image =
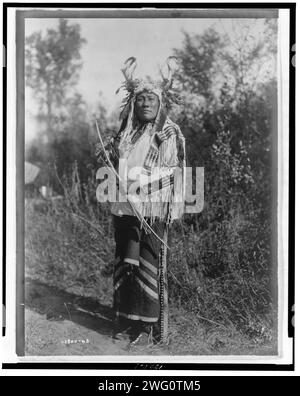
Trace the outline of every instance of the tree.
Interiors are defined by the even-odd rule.
[[[48,29],[43,37],[41,32],[34,33],[25,39],[25,48],[26,65],[25,69],[26,84],[33,89],[35,96],[38,101],[40,107],[39,118],[46,121],[48,137],[53,129],[53,121],[55,117],[64,103],[70,90],[74,87],[78,80],[81,63],[80,48],[85,41],[80,34],[80,26],[76,24],[69,25],[67,20],[59,18],[58,29]]]
[[[270,148],[271,120],[275,105],[272,96],[276,99],[276,52],[273,47],[276,42],[276,23],[266,20],[260,34],[251,34],[251,30],[256,29],[255,20],[248,25],[244,23],[233,38],[228,35],[221,37],[219,33],[212,29],[208,29],[201,35],[191,36],[185,32],[183,47],[179,49],[175,49],[174,54],[179,58],[181,67],[176,76],[178,87],[184,95],[185,104],[179,117],[179,122],[183,127],[187,140],[188,152],[191,164],[209,166],[211,149],[218,137],[218,132],[230,130],[230,144],[232,151],[239,154],[241,141],[250,157],[252,168],[258,171],[258,168],[269,171],[268,165]]]
[[[274,121],[276,110],[276,82],[274,78],[276,61],[276,24],[266,20],[260,34],[251,34],[244,21],[238,31],[237,37],[222,36],[216,31],[209,29],[201,35],[190,35],[185,33],[183,46],[173,52],[180,62],[180,68],[176,76],[176,82],[184,97],[184,106],[177,119],[186,138],[188,160],[191,166],[205,166],[205,203],[203,213],[186,219],[195,225],[198,217],[204,234],[202,261],[198,263],[200,268],[217,277],[222,271],[234,277],[246,270],[260,275],[264,279],[262,283],[267,291],[271,266],[270,238],[272,223],[271,213],[272,179],[271,175],[272,153],[272,140],[276,139]],[[214,252],[214,259],[207,253]]]
[[[201,35],[190,35],[184,31],[184,39],[183,48],[174,50],[174,55],[181,60],[181,70],[176,75],[177,79],[180,83],[183,91],[188,90],[190,93],[209,98],[211,94],[212,81],[213,75],[213,69],[216,58],[216,54],[218,50],[224,47],[224,41],[218,33],[214,29],[209,28]]]
[[[59,19],[57,29],[48,29],[44,35],[40,32],[36,32],[26,38],[26,85],[32,88],[39,105],[37,119],[41,125],[46,124],[44,131],[37,136],[27,149],[26,156],[27,160],[41,164],[47,171],[51,185],[59,191],[59,184],[56,175],[62,176],[70,173],[76,160],[79,177],[84,181],[89,177],[88,165],[93,159],[93,140],[91,128],[88,119],[88,109],[80,94],[76,93],[76,87],[79,77],[79,72],[82,65],[80,51],[85,41],[81,36],[79,24],[70,24],[66,19]]]

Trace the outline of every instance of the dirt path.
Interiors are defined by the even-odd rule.
[[[111,309],[98,303],[91,299],[76,296],[43,284],[30,278],[26,278],[26,284],[25,337],[25,354],[32,356],[55,356],[80,355],[85,356],[100,355],[171,355],[170,351],[160,346],[154,346],[129,348],[128,340],[116,340],[112,337],[113,333],[113,326]]]
[[[161,355],[165,356],[186,355],[194,355],[198,356],[205,355],[274,355],[274,347],[270,344],[266,344],[263,348],[259,345],[254,345],[250,348],[248,344],[236,333],[229,337],[227,329],[211,327],[211,331],[206,331],[204,326],[200,326],[197,322],[193,323],[193,318],[170,312],[172,320],[169,327],[170,341],[169,345],[154,345],[146,347],[139,347],[129,348],[129,340],[117,340],[113,338],[113,314],[109,305],[103,305],[92,298],[82,297],[45,284],[37,280],[27,277],[25,287],[26,294],[25,311],[25,356],[75,356],[142,355]]]

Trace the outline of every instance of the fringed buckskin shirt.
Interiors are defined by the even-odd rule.
[[[121,180],[127,180],[127,184],[128,198],[135,203],[135,206],[142,216],[150,218],[151,225],[157,218],[169,224],[183,215],[185,207],[185,187],[186,177],[185,168],[186,164],[185,145],[185,139],[178,125],[176,124],[167,116],[161,117],[155,122],[150,122],[143,124],[139,123],[134,127],[129,130],[121,132],[119,136],[114,139],[114,145],[117,147],[119,156],[119,173]],[[128,202],[113,202],[111,208],[111,213],[117,216],[128,215],[134,216],[133,210]],[[135,199],[137,192],[142,199],[138,200]],[[121,167],[125,162],[127,165],[127,169]],[[139,186],[137,190],[135,186]]]

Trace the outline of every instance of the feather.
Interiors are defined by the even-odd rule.
[[[131,81],[132,79],[132,77],[137,65],[136,58],[134,57],[130,57],[125,61],[124,66],[121,70],[124,76],[126,81]]]

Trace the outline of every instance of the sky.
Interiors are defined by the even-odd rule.
[[[106,19],[91,19],[69,18],[68,22],[80,24],[82,37],[87,39],[81,50],[83,64],[78,85],[78,89],[89,106],[94,107],[100,98],[99,93],[101,92],[101,101],[110,112],[120,103],[121,97],[115,93],[123,80],[121,69],[126,59],[134,55],[137,59],[137,68],[135,73],[137,77],[148,74],[154,77],[158,75],[159,66],[163,65],[168,56],[172,55],[173,48],[181,48],[183,41],[183,31],[193,34],[201,34],[205,29],[212,27],[221,33],[236,36],[240,25],[252,23],[252,30],[257,33],[261,25],[262,19],[244,19],[240,20],[228,19],[208,19],[204,18],[198,19],[128,19],[118,18]],[[26,140],[31,139],[37,132],[38,126],[35,121],[34,116],[37,111],[37,105],[30,90],[26,89],[26,102],[25,106],[26,118]],[[58,24],[58,19],[34,18],[26,18],[25,27],[25,37],[37,31],[45,32],[49,28],[55,28]]]

